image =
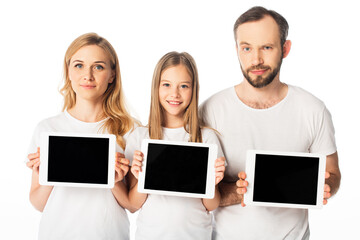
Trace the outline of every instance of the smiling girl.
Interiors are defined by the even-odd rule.
[[[193,58],[187,53],[170,52],[162,57],[155,68],[152,84],[151,105],[148,127],[139,127],[129,136],[125,153],[126,157],[133,160],[131,169],[129,199],[135,209],[141,209],[138,215],[136,235],[136,239],[156,240],[161,239],[192,239],[196,240],[211,239],[212,225],[212,219],[210,211],[214,210],[219,205],[220,195],[216,186],[214,199],[205,199],[167,196],[139,193],[137,189],[137,182],[143,159],[143,153],[139,152],[142,140],[147,138],[177,141],[193,142],[216,143],[219,148],[219,156],[223,156],[217,136],[211,129],[202,127],[198,116],[198,107],[199,85],[197,69]],[[225,159],[221,157],[216,160],[214,168],[216,179],[216,185],[223,179],[225,168]],[[183,163],[191,167],[191,161]]]
[[[30,146],[27,166],[33,169],[30,196],[30,200],[33,206],[42,213],[39,232],[39,239],[88,239],[113,239],[122,240],[129,239],[129,221],[124,208],[131,210],[127,196],[127,188],[122,180],[128,171],[129,160],[124,158],[123,151],[128,134],[134,125],[134,121],[125,109],[120,74],[119,62],[115,51],[108,41],[94,33],[89,33],[81,36],[74,40],[66,51],[64,62],[64,85],[61,92],[64,97],[63,112],[56,116],[41,121],[36,128]],[[107,133],[113,134],[117,137],[116,156],[116,165],[115,184],[113,189],[63,187],[55,186],[43,186],[39,185],[40,148],[39,147],[40,133],[45,131],[52,132]]]

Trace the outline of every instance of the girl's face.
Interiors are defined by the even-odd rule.
[[[71,57],[69,67],[69,78],[71,82],[73,90],[75,91],[77,100],[81,99],[95,102],[102,101],[103,95],[107,89],[109,83],[113,83],[112,82],[116,73],[111,68],[110,60],[106,53],[103,49],[98,46],[94,45],[89,45],[81,48]]]
[[[189,105],[192,97],[192,79],[187,70],[186,67],[180,64],[176,66],[168,68],[161,74],[159,90],[159,97],[160,103],[164,110],[166,123],[166,127],[173,126],[174,121],[178,122],[182,127],[183,120],[183,116],[186,109]]]

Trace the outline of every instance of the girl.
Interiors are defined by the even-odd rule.
[[[127,188],[122,180],[128,171],[129,160],[124,158],[123,151],[128,133],[134,126],[134,121],[125,109],[120,74],[118,58],[114,49],[108,41],[94,33],[87,33],[74,40],[66,51],[64,62],[64,85],[61,92],[64,97],[63,112],[56,116],[46,119],[39,123],[35,130],[30,147],[27,166],[33,169],[30,196],[30,201],[37,210],[43,212],[40,224],[39,239],[88,239],[129,239],[129,221],[124,208],[131,210],[127,196]],[[45,186],[39,185],[39,159],[40,155],[39,142],[40,133],[44,131],[63,132],[98,133],[108,133],[116,135],[117,143],[115,185],[113,189],[86,188],[59,187]]]
[[[217,187],[214,199],[203,199],[145,194],[137,192],[137,179],[142,166],[143,154],[138,150],[141,146],[141,141],[146,138],[180,141],[215,143],[219,146],[219,156],[223,155],[216,135],[210,128],[202,128],[198,116],[198,104],[199,86],[197,69],[193,58],[187,53],[170,52],[161,58],[155,69],[152,82],[151,106],[148,127],[138,127],[129,137],[124,155],[129,158],[133,156],[131,171],[133,175],[129,175],[130,182],[129,199],[135,209],[142,208],[138,215],[137,223],[136,238],[149,240],[154,239],[192,239],[196,240],[211,239],[211,216],[210,212],[219,206],[220,196]],[[216,174],[216,186],[224,176],[225,160],[222,156],[216,160],[215,168]]]

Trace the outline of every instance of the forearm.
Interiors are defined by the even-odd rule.
[[[236,204],[240,204],[242,200],[243,196],[243,195],[237,193],[236,191],[237,187],[235,181],[234,183],[224,182],[223,181],[219,183],[219,190],[221,198],[220,205],[218,205],[222,207]]]
[[[136,211],[141,208],[145,201],[146,201],[148,194],[140,193],[137,191],[138,185],[138,183],[137,183],[132,187],[130,188],[129,192],[129,196],[130,204],[133,205],[131,206],[137,210],[134,211]]]
[[[33,171],[32,182],[29,197],[31,203],[38,211],[42,212],[45,207],[45,206],[53,188],[52,186],[43,186],[39,184],[39,178],[38,174],[35,169]]]
[[[212,211],[216,209],[219,205],[220,203],[221,197],[220,193],[218,189],[218,186],[215,187],[215,191],[214,198],[212,199],[207,199],[203,198],[202,201],[203,204],[207,211]]]
[[[339,172],[337,173],[330,173],[330,177],[328,179],[324,182],[330,186],[330,190],[331,196],[335,195],[337,192],[340,186],[341,175],[339,170]]]
[[[131,212],[134,212],[138,209],[133,208],[130,202],[128,193],[128,189],[124,181],[120,181],[116,183],[115,184],[114,186],[111,190],[115,198],[120,206],[127,209]]]

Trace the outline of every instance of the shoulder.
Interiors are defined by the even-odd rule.
[[[232,95],[233,95],[235,90],[234,91],[234,86],[227,88],[216,93],[211,96],[201,104],[201,107],[207,107],[211,106],[215,104],[218,104],[225,101],[230,100]]]
[[[135,126],[134,127],[131,131],[129,131],[128,135],[128,139],[141,139],[146,138],[147,135],[148,137],[148,128],[143,126],[137,126],[139,125]]]
[[[325,107],[325,105],[323,101],[316,97],[311,93],[299,87],[289,85],[289,89],[291,92],[291,97],[293,102],[297,104],[302,106],[305,109],[307,109],[311,111],[323,111]]]
[[[64,112],[62,112],[57,115],[44,119],[37,124],[36,129],[36,130],[41,131],[53,131],[54,127],[55,129],[57,125],[62,124],[66,121],[66,118]]]
[[[218,139],[216,132],[214,129],[206,127],[203,127],[201,130],[203,142],[213,142],[214,140],[217,141]]]

